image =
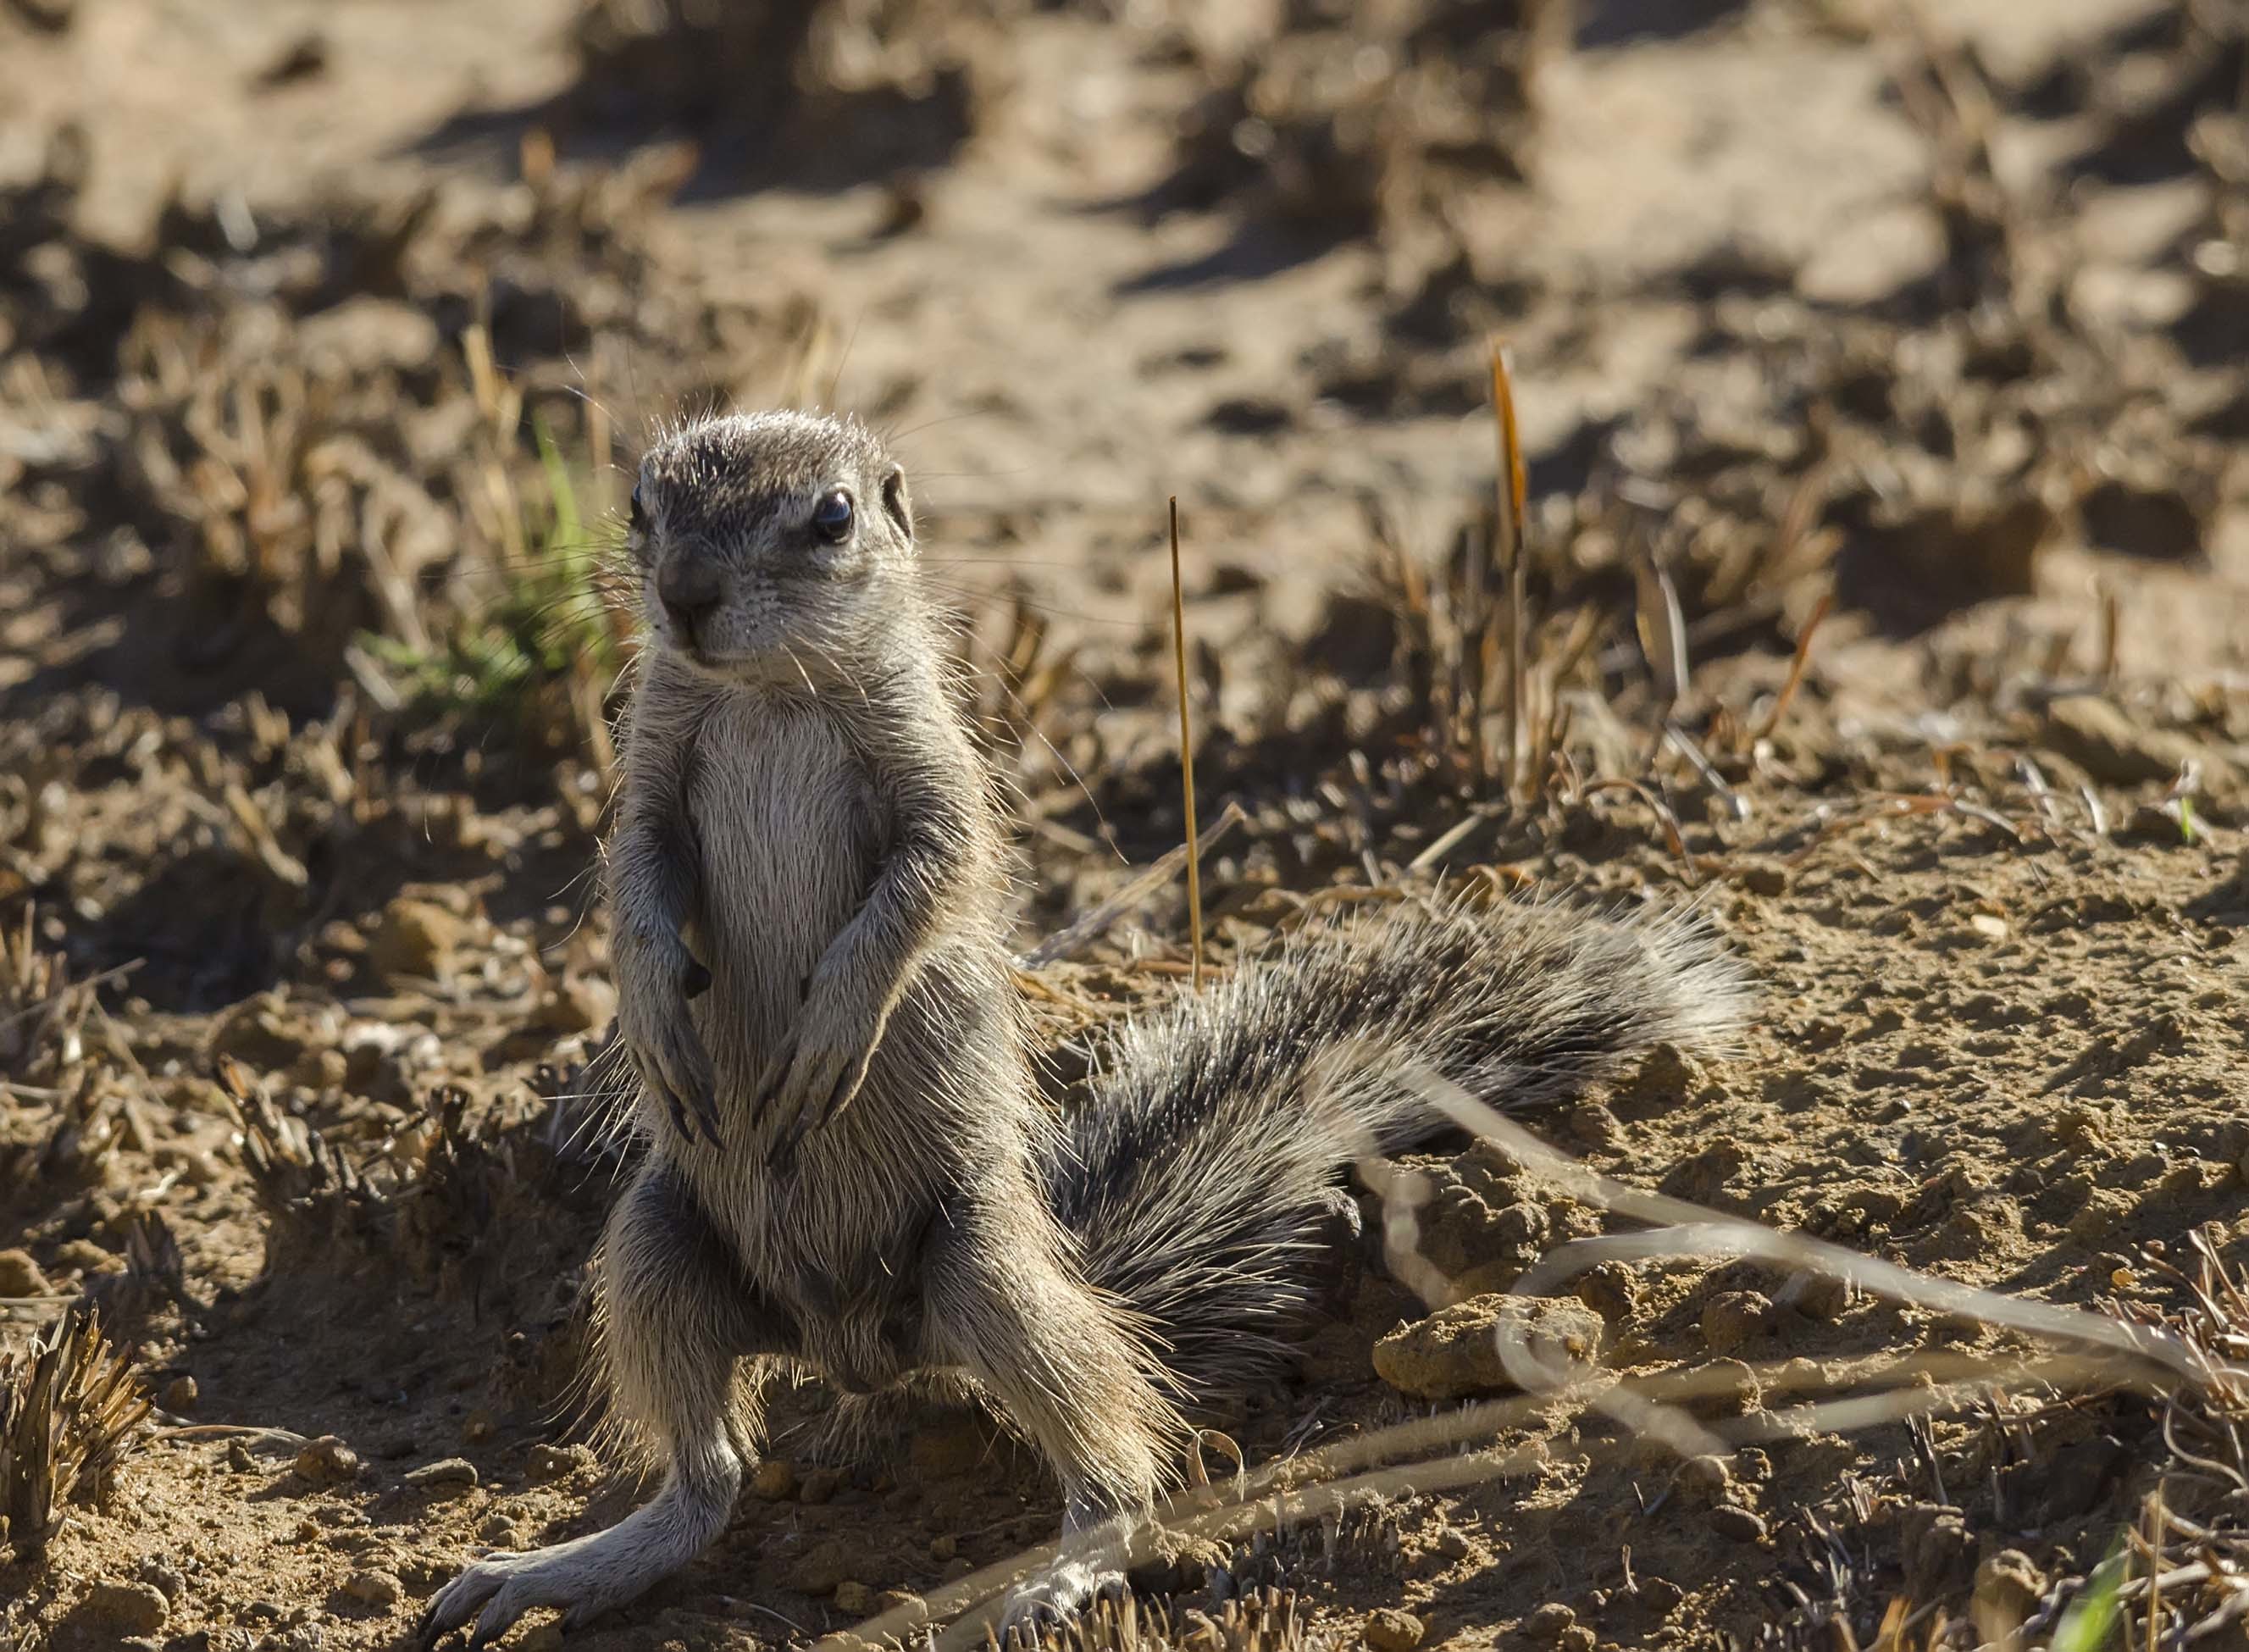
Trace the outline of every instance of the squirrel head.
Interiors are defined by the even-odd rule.
[[[626,536],[651,640],[705,675],[739,683],[843,682],[891,655],[885,640],[918,609],[913,590],[914,529],[904,471],[873,433],[856,423],[789,410],[700,419],[662,438],[642,458]]]

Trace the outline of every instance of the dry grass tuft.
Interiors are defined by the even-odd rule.
[[[41,951],[37,941],[37,905],[26,903],[18,926],[0,930],[0,1077],[36,1084],[47,1081],[77,1065],[83,1058],[83,1026],[94,1006],[96,981],[73,981],[63,954]]]
[[[57,1507],[73,1497],[87,1502],[107,1497],[140,1426],[152,1408],[127,1359],[105,1338],[94,1315],[75,1307],[21,1355],[0,1354],[0,1520],[7,1544],[19,1560],[38,1559],[55,1531]]]
[[[1018,1652],[1043,1648],[1049,1652],[1294,1652],[1339,1643],[1338,1636],[1314,1635],[1308,1614],[1292,1592],[1269,1589],[1228,1600],[1213,1614],[1193,1609],[1178,1610],[1128,1596],[1119,1601],[1104,1598],[1061,1627],[1036,1637],[1012,1635],[1006,1645]],[[987,1632],[987,1648],[997,1649],[1001,1643]]]
[[[0,1187],[24,1187],[38,1185],[56,1187],[83,1186],[100,1180],[105,1166],[123,1139],[122,1107],[107,1070],[97,1063],[81,1064],[69,1089],[55,1092],[53,1125],[44,1137],[0,1157]]]
[[[281,1112],[250,1070],[232,1057],[220,1056],[214,1070],[243,1133],[243,1154],[260,1202],[291,1236],[340,1236],[349,1232],[364,1232],[389,1206],[389,1196],[313,1127]]]

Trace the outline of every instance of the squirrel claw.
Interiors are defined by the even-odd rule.
[[[870,1056],[863,1056],[844,1068],[815,1114],[808,1113],[799,1127],[799,1139],[813,1131],[823,1129],[850,1107],[863,1086],[870,1061]]]
[[[673,1126],[683,1140],[692,1145],[699,1137],[715,1149],[724,1146],[716,1129],[715,1112],[707,1104],[698,1102],[691,1112],[677,1096],[667,1091],[664,1096]]]
[[[863,1086],[871,1057],[871,1049],[850,1056],[825,1051],[809,1057],[801,1048],[779,1053],[768,1069],[787,1063],[786,1074],[761,1087],[759,1105],[761,1112],[769,1102],[776,1104],[773,1119],[774,1134],[767,1165],[777,1169],[787,1162],[806,1139],[839,1117],[853,1103]]]

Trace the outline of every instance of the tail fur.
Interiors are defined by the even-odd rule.
[[[1126,1027],[1066,1128],[1046,1180],[1057,1215],[1080,1240],[1086,1274],[1147,1317],[1168,1345],[1165,1360],[1198,1398],[1260,1383],[1287,1366],[1285,1338],[1311,1314],[1320,1288],[1317,1253],[1331,1243],[1341,1173],[1358,1156],[1402,1152],[1446,1127],[1405,1077],[1415,1070],[1436,1073],[1506,1112],[1537,1107],[1607,1075],[1651,1044],[1711,1047],[1737,1030],[1747,1013],[1747,978],[1697,919],[1682,915],[1622,919],[1553,904],[1524,902],[1485,910],[1391,908],[1382,915],[1309,926],[1275,953],[1199,995],[1186,995]]]

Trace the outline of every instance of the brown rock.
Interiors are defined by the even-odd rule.
[[[1720,1504],[1710,1511],[1709,1520],[1711,1529],[1720,1535],[1738,1542],[1755,1543],[1763,1541],[1767,1533],[1767,1525],[1763,1518],[1750,1511],[1731,1504]]]
[[[769,1458],[760,1463],[752,1476],[751,1490],[755,1496],[768,1501],[785,1501],[795,1492],[797,1478],[794,1466],[784,1460]]]
[[[608,983],[590,976],[574,974],[566,978],[540,1004],[540,1022],[549,1029],[565,1035],[596,1030],[607,1026],[616,1013],[616,994]]]
[[[533,1479],[544,1482],[565,1478],[594,1462],[594,1453],[583,1445],[561,1446],[540,1443],[533,1446],[526,1455],[526,1470]]]
[[[1698,1415],[1714,1416],[1746,1415],[1759,1408],[1763,1399],[1762,1385],[1755,1370],[1739,1359],[1718,1359],[1694,1369],[1694,1398],[1688,1408]]]
[[[455,1457],[437,1461],[408,1471],[402,1476],[405,1484],[415,1489],[438,1492],[444,1495],[457,1495],[477,1487],[479,1476],[474,1465],[465,1459]]]
[[[2025,1621],[2043,1599],[2048,1584],[2030,1557],[2017,1550],[2004,1550],[1984,1558],[1977,1568],[1973,1596],[1979,1610],[1988,1606],[1997,1615],[2003,1626],[2011,1630]]]
[[[1576,1300],[1486,1294],[1453,1305],[1420,1321],[1400,1327],[1378,1342],[1372,1354],[1376,1371],[1390,1386],[1415,1397],[1444,1400],[1516,1388],[1501,1356],[1503,1339],[1520,1339],[1530,1355],[1547,1364],[1588,1363],[1599,1358],[1606,1331],[1599,1315]]]
[[[1812,1320],[1826,1322],[1840,1318],[1852,1301],[1853,1288],[1844,1280],[1830,1275],[1807,1273],[1796,1274],[1782,1290],[1776,1300],[1777,1306],[1788,1307]]]
[[[1521,1174],[1510,1161],[1494,1160],[1473,1149],[1447,1164],[1416,1170],[1425,1190],[1414,1214],[1416,1249],[1432,1266],[1465,1291],[1497,1291],[1511,1284],[1540,1256],[1551,1236],[1551,1222],[1544,1208],[1520,1197]]]
[[[801,1477],[797,1492],[798,1501],[807,1504],[823,1504],[832,1501],[841,1483],[842,1477],[838,1470],[833,1468],[819,1467],[808,1470]]]
[[[1731,1467],[1724,1457],[1715,1456],[1704,1456],[1689,1460],[1682,1469],[1679,1483],[1683,1492],[1698,1504],[1713,1504],[1726,1500],[1733,1490]]]
[[[224,1011],[213,1026],[208,1045],[214,1055],[227,1055],[261,1072],[285,1071],[292,1068],[315,1043],[313,1031],[279,992],[265,992],[246,1000]]]
[[[1944,1505],[1924,1504],[1909,1505],[1899,1511],[1900,1547],[1906,1587],[1916,1599],[1939,1598],[1970,1583],[1976,1573],[1978,1541],[1968,1530],[1962,1512]]]
[[[1424,1622],[1413,1614],[1394,1608],[1383,1608],[1372,1613],[1365,1622],[1363,1632],[1365,1644],[1376,1652],[1412,1652],[1420,1644],[1427,1632]]]
[[[340,1437],[330,1435],[312,1441],[299,1451],[293,1464],[297,1475],[317,1484],[337,1484],[354,1479],[361,1468],[359,1456]]]
[[[845,1580],[836,1586],[833,1595],[834,1605],[839,1612],[855,1618],[863,1618],[872,1615],[878,1608],[878,1600],[875,1591],[865,1584],[851,1580]]]
[[[1534,1609],[1523,1621],[1523,1627],[1525,1635],[1534,1642],[1550,1644],[1557,1642],[1576,1621],[1575,1613],[1569,1606],[1559,1602],[1548,1602]]]
[[[1639,1302],[1639,1282],[1629,1265],[1617,1261],[1606,1261],[1588,1270],[1577,1279],[1578,1298],[1614,1325],[1628,1321]]]
[[[199,1387],[193,1375],[182,1374],[171,1380],[162,1391],[161,1402],[166,1410],[176,1412],[191,1409],[199,1400]]]
[[[148,1583],[109,1580],[95,1584],[78,1610],[83,1621],[124,1635],[151,1635],[161,1629],[169,1614],[169,1602],[160,1590]]]
[[[469,924],[434,902],[401,896],[387,905],[368,953],[370,964],[384,976],[438,981],[450,973],[457,953],[468,937]]]
[[[58,1263],[62,1267],[79,1270],[93,1275],[104,1276],[124,1271],[127,1264],[122,1257],[89,1239],[79,1238],[67,1241],[56,1248],[55,1254]]]
[[[829,1596],[843,1583],[850,1580],[853,1570],[866,1559],[863,1545],[851,1545],[839,1538],[829,1538],[815,1544],[784,1565],[776,1580],[782,1588],[812,1596]]]
[[[50,1293],[51,1286],[37,1263],[28,1251],[18,1247],[0,1251],[0,1298],[28,1298],[45,1297]]]
[[[304,1050],[289,1070],[290,1081],[302,1087],[316,1091],[326,1091],[342,1087],[349,1073],[349,1062],[341,1050],[331,1046]]]
[[[354,1572],[342,1585],[342,1593],[354,1600],[374,1607],[387,1608],[395,1605],[402,1598],[404,1592],[402,1582],[395,1574],[377,1568]]]
[[[1609,1146],[1623,1139],[1624,1131],[1620,1121],[1609,1107],[1596,1102],[1585,1102],[1572,1109],[1566,1118],[1566,1129],[1575,1140],[1590,1146]]]

